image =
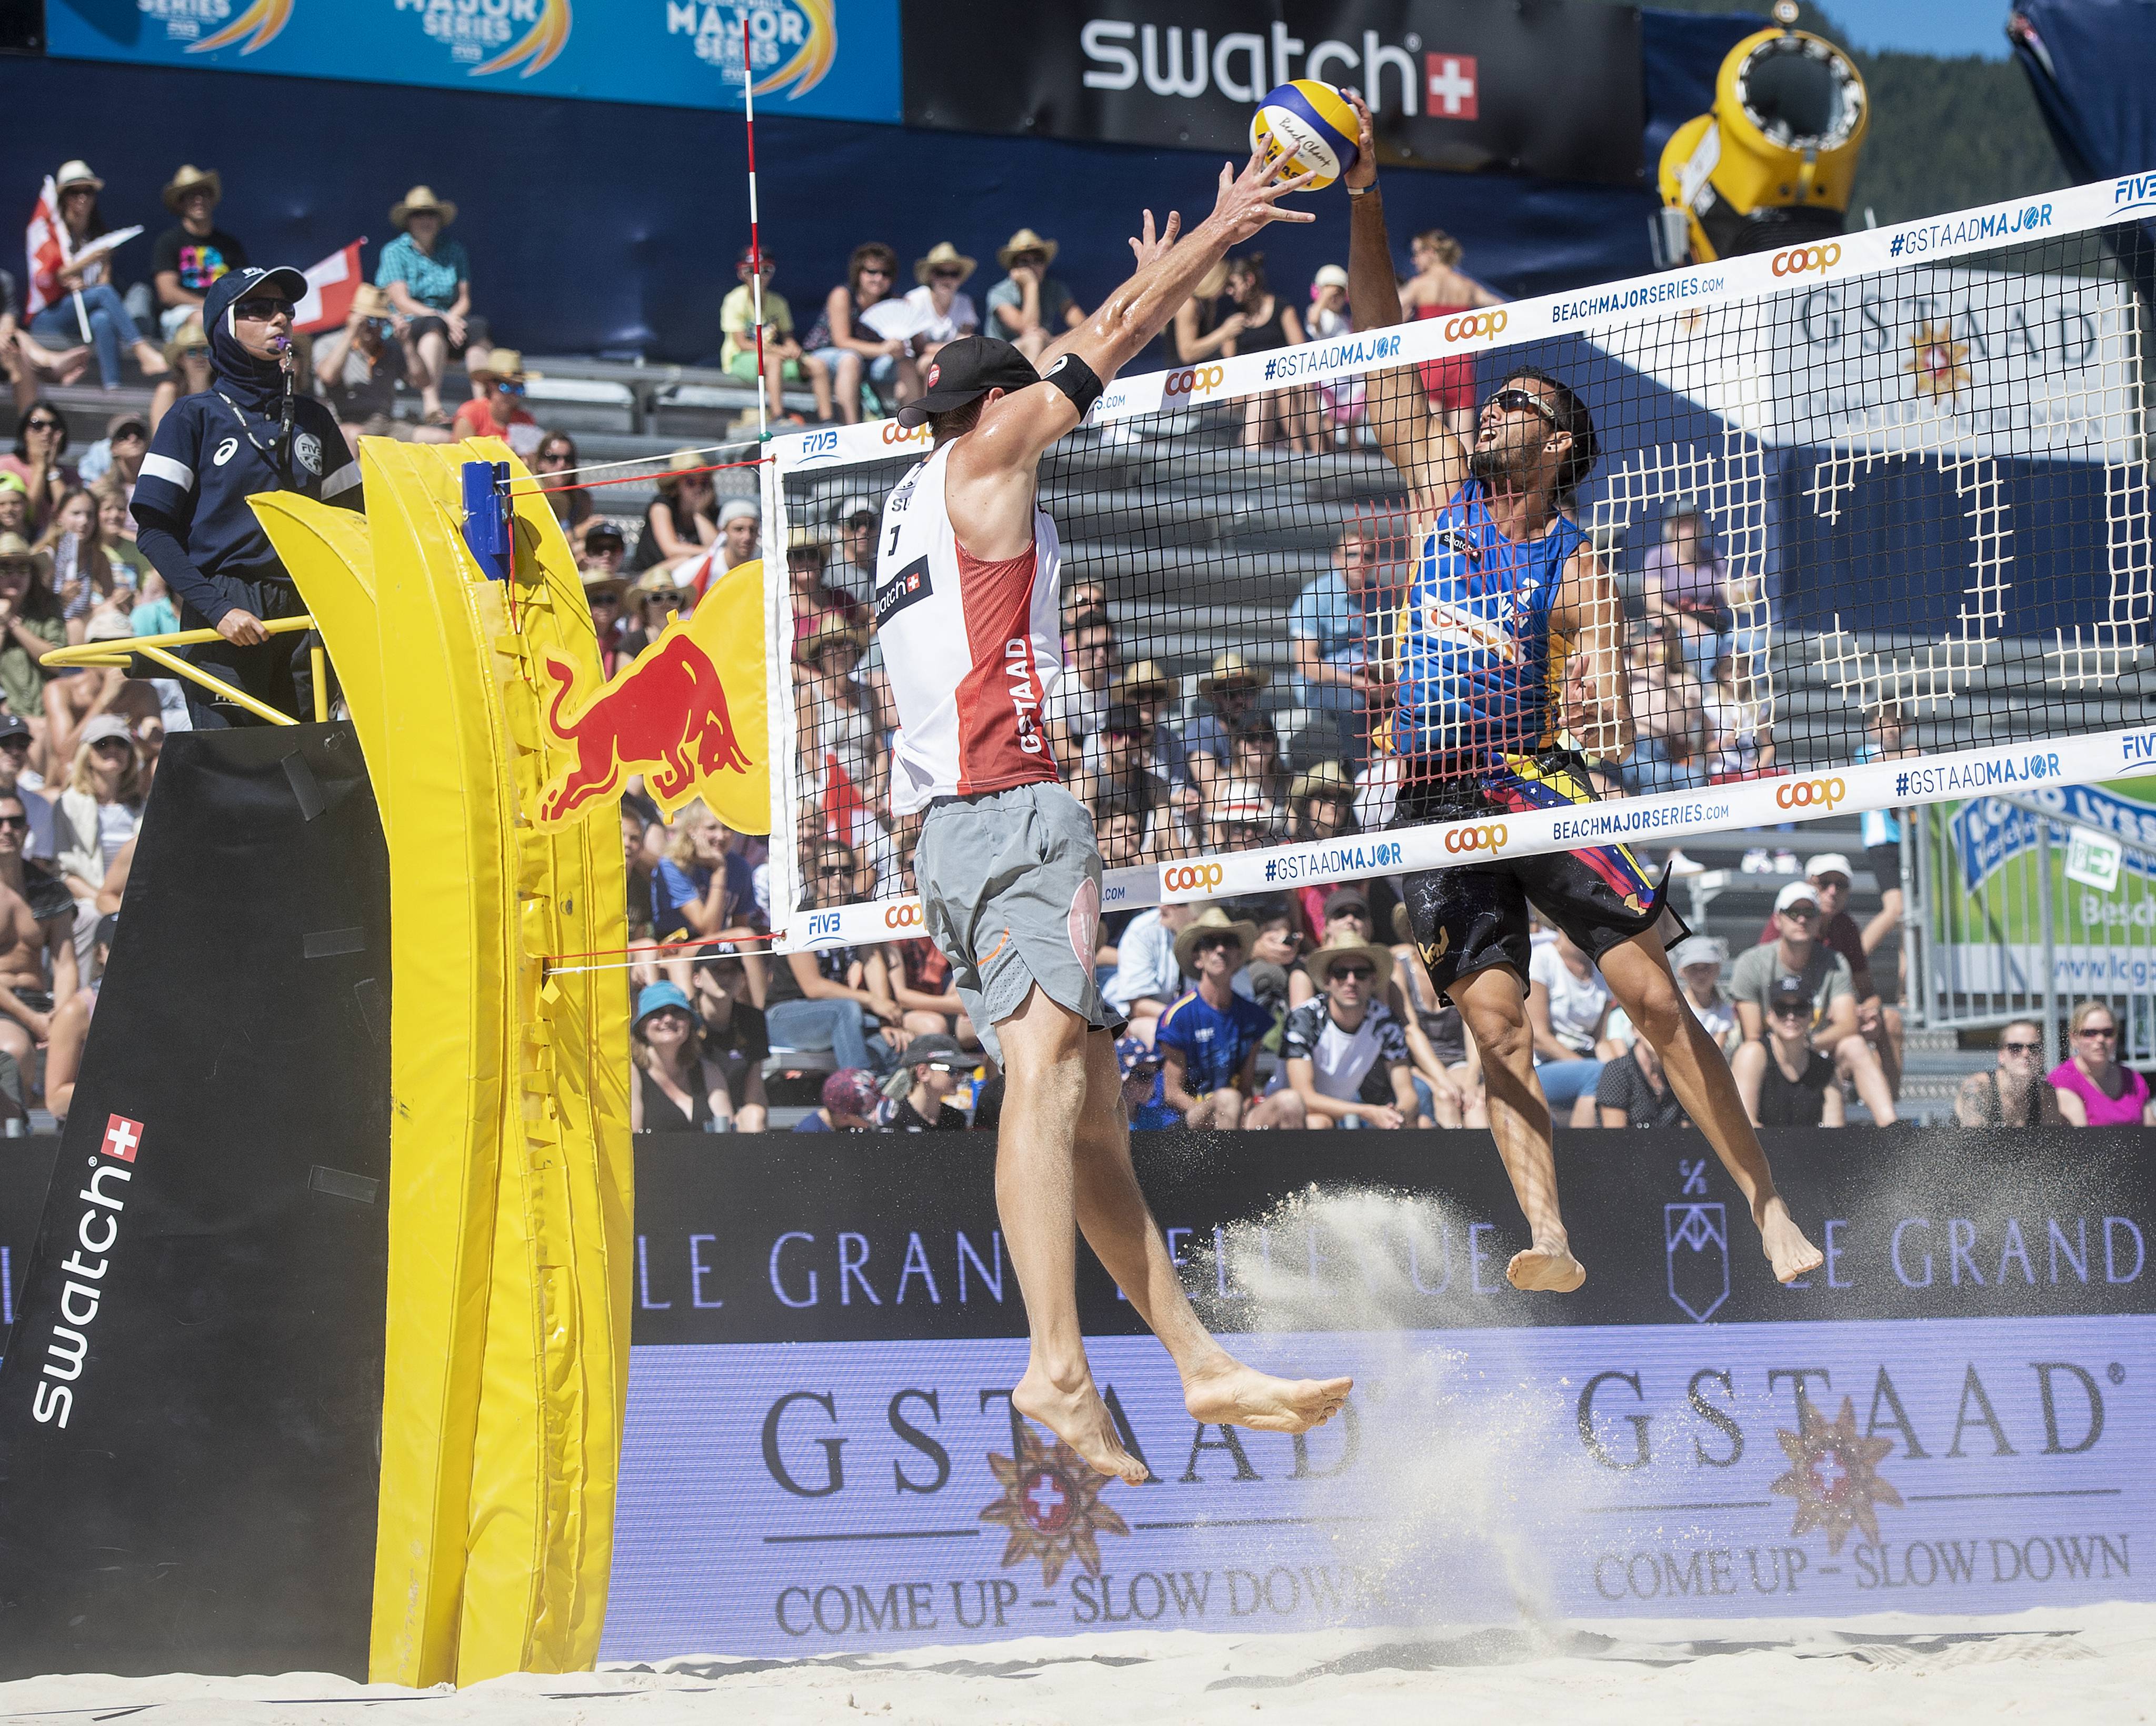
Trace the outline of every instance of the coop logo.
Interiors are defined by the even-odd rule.
[[[756,95],[783,93],[791,101],[819,85],[831,69],[836,57],[837,38],[832,0],[662,0],[668,36],[688,38],[697,59],[718,69],[729,89],[739,90],[744,82],[743,49],[746,33],[749,69],[754,73]]]
[[[90,1329],[97,1318],[120,1231],[119,1220],[144,1136],[141,1123],[112,1114],[99,1147],[104,1159],[91,1157],[90,1185],[77,1194],[87,1206],[78,1219],[76,1246],[59,1267],[65,1278],[61,1285],[59,1319],[52,1327],[33,1399],[33,1415],[38,1422],[66,1428],[72,1411],[74,1388],[85,1370]]]
[[[1776,806],[1784,809],[1811,807],[1830,811],[1846,794],[1845,781],[1839,777],[1789,781],[1778,786],[1775,795]]]
[[[884,916],[885,925],[889,929],[918,928],[923,921],[921,908],[918,901],[904,901],[886,906]]]
[[[1502,822],[1449,829],[1445,835],[1444,844],[1447,853],[1455,854],[1482,851],[1494,853],[1503,849],[1508,837],[1507,827]]]
[[[1825,273],[1839,262],[1843,249],[1837,242],[1825,244],[1792,248],[1775,254],[1771,264],[1772,274],[1777,277],[1797,276],[1810,273]]]
[[[914,427],[903,426],[896,419],[888,419],[881,423],[881,440],[886,446],[928,442],[932,436],[931,429],[927,422]]]
[[[468,66],[470,77],[483,77],[515,69],[523,79],[534,75],[557,59],[567,45],[572,26],[570,0],[394,0],[395,13],[418,13],[424,33],[449,49],[453,62]]]
[[[1441,325],[1441,333],[1447,341],[1466,340],[1495,336],[1507,327],[1509,315],[1504,310],[1481,311],[1449,319]]]
[[[1207,863],[1200,864],[1180,864],[1164,866],[1162,873],[1163,891],[1211,890],[1219,886],[1224,879],[1224,871],[1219,863]]]
[[[1163,388],[1167,397],[1186,396],[1195,397],[1205,395],[1219,386],[1224,379],[1224,367],[1215,365],[1184,369],[1169,375]]]

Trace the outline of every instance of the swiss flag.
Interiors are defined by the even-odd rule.
[[[1425,54],[1427,84],[1426,114],[1432,118],[1471,120],[1478,118],[1478,64],[1476,56],[1432,52]]]
[[[48,175],[26,230],[26,259],[28,279],[25,311],[33,317],[60,298],[58,274],[67,261],[65,230],[59,213],[59,200],[54,178]]]
[[[367,243],[364,236],[305,270],[308,290],[294,309],[294,329],[300,333],[314,333],[341,326],[349,315],[357,289],[363,280],[360,262],[360,249]]]
[[[135,1161],[142,1138],[142,1124],[116,1114],[110,1114],[100,1149],[106,1155],[130,1165]]]

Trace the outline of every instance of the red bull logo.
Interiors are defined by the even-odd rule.
[[[543,667],[554,688],[543,719],[550,749],[566,760],[547,784],[539,801],[537,822],[547,828],[568,824],[596,802],[614,797],[629,776],[641,774],[654,800],[669,814],[693,798],[702,797],[727,824],[752,832],[768,827],[768,774],[756,759],[764,753],[765,704],[761,648],[761,562],[740,565],[716,585],[689,618],[676,618],[651,646],[597,693],[583,695],[579,666],[555,654],[547,655]]]

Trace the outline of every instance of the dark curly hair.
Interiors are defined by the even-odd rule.
[[[1569,433],[1571,444],[1558,478],[1556,490],[1558,502],[1569,505],[1578,488],[1591,471],[1599,458],[1599,444],[1589,410],[1568,383],[1548,371],[1530,364],[1509,368],[1503,379],[1506,383],[1523,380],[1539,382],[1549,388],[1558,418],[1557,428]]]

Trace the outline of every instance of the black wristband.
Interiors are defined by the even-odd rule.
[[[1064,393],[1077,410],[1081,420],[1104,391],[1104,384],[1086,362],[1075,352],[1066,351],[1053,361],[1042,378]]]

